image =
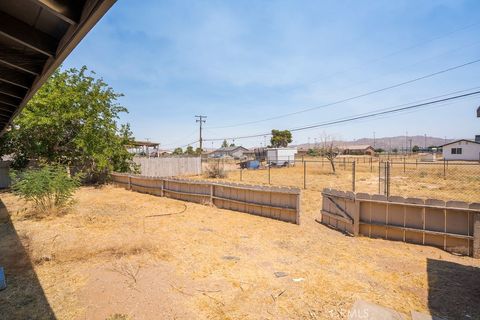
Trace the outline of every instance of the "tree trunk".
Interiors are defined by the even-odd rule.
[[[332,169],[333,173],[337,172],[336,171],[334,162],[334,158],[328,158],[328,159],[330,162]]]

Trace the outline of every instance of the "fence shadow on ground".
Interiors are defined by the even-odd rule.
[[[4,204],[0,199],[0,264],[4,269],[7,282],[7,288],[0,292],[0,319],[56,319],[38,279],[26,249],[23,245],[17,232],[14,227],[10,218],[10,214]]]
[[[427,259],[427,268],[429,289],[428,292],[428,304],[431,314],[447,319],[480,319],[480,268],[470,266],[466,266],[452,262],[433,259]]]

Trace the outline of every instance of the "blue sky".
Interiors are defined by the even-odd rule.
[[[203,138],[219,138],[268,132],[273,128],[284,129],[331,120],[480,86],[480,63],[387,91],[333,106],[270,121],[227,128],[214,128],[263,119],[325,104],[405,81],[480,58],[480,1],[447,1],[167,1],[147,1],[119,0],[67,59],[63,67],[80,67],[86,64],[117,91],[126,95],[119,101],[131,111],[120,120],[130,123],[136,138],[160,142],[166,148],[183,145],[198,139],[198,128],[193,115],[208,115]],[[456,138],[471,138],[480,132],[480,119],[475,117],[475,110],[480,104],[480,96],[420,111],[293,133],[294,143],[303,143],[325,135],[348,140],[372,136],[374,130],[377,137],[409,134]],[[262,137],[234,141],[245,146],[260,145]],[[206,142],[205,147],[212,147],[211,142]]]

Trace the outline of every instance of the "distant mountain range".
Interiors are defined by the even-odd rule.
[[[334,144],[339,146],[350,145],[370,145],[376,148],[381,148],[385,150],[393,149],[395,148],[399,150],[404,149],[406,144],[407,150],[416,145],[420,147],[420,148],[432,146],[439,146],[457,139],[446,139],[437,137],[423,136],[417,135],[419,136],[412,136],[404,137],[406,136],[385,137],[373,139],[374,138],[364,138],[358,139],[354,141],[343,141],[339,140],[334,142]],[[315,143],[305,143],[296,145],[297,148],[313,148],[315,145]],[[321,144],[320,139],[316,142],[319,146]]]

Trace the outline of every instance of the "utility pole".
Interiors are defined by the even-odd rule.
[[[373,146],[375,150],[376,144],[376,138],[375,134],[376,134],[374,130],[373,135]]]
[[[200,150],[203,150],[203,146],[202,131],[202,124],[206,122],[205,118],[207,118],[207,116],[199,115],[195,115],[196,119],[196,122],[199,123],[199,144]]]

